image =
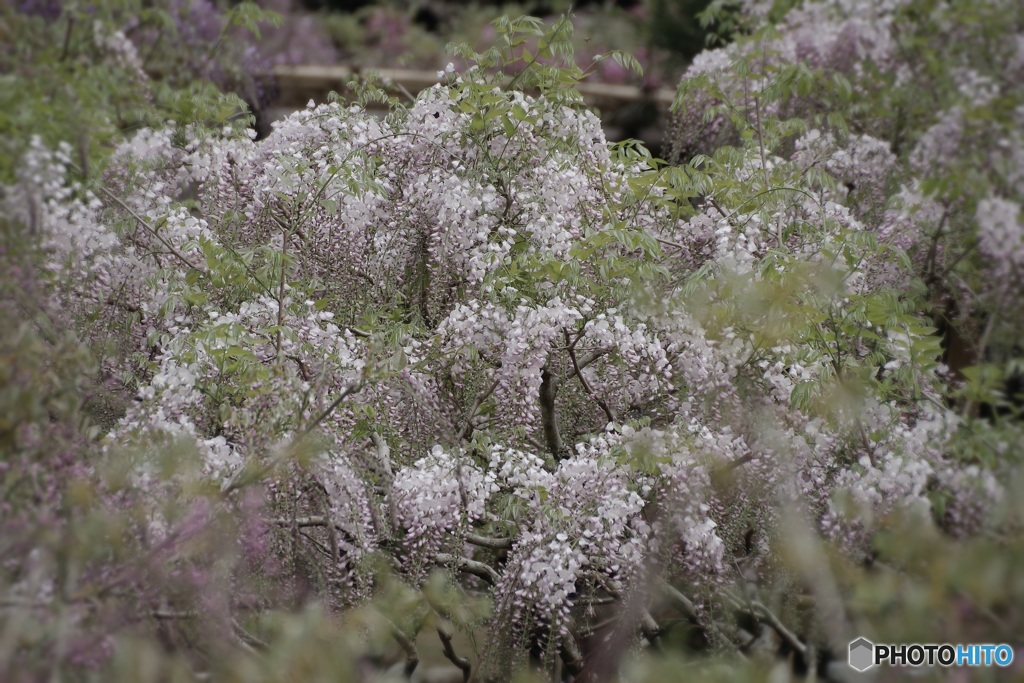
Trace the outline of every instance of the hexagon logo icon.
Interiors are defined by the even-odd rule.
[[[874,665],[874,655],[873,657],[874,646],[872,642],[860,636],[849,644],[849,665],[856,670],[861,672],[865,671]]]

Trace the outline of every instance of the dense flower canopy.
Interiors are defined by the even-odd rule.
[[[192,590],[138,595],[160,615],[177,600],[250,638],[235,619],[254,604],[247,581],[279,582],[300,602],[316,597],[338,611],[375,603],[392,578],[424,595],[429,613],[487,633],[478,661],[488,676],[502,678],[501,661],[560,657],[571,674],[601,677],[599,645],[580,646],[611,621],[624,642],[659,639],[655,595],[666,592],[710,648],[746,651],[742,614],[772,625],[778,652],[798,652],[805,668],[826,667],[855,635],[828,564],[871,565],[901,523],[949,538],[1013,537],[1020,529],[1008,492],[1020,466],[1011,451],[1021,423],[978,415],[1007,377],[1022,274],[1021,72],[992,74],[957,65],[958,90],[936,111],[903,110],[904,127],[849,102],[859,97],[899,109],[920,65],[898,42],[915,3],[808,2],[787,13],[779,24],[697,57],[679,92],[677,165],[666,165],[635,144],[608,144],[598,120],[564,84],[573,71],[539,63],[517,90],[484,68],[439,73],[440,83],[379,119],[359,105],[315,104],[280,121],[262,141],[238,126],[216,131],[185,123],[138,131],[115,150],[100,179],[82,179],[71,147],[33,143],[3,204],[39,243],[40,310],[72,327],[96,357],[97,373],[133,396],[110,420],[79,476],[100,479],[104,506],[134,510],[134,523],[123,533]],[[191,539],[228,511],[238,515],[229,562],[188,547]],[[792,633],[772,610],[794,615],[803,591],[824,607]],[[464,605],[483,595],[488,609],[446,607],[435,599],[437,567]],[[953,367],[952,339],[971,340],[974,362]],[[111,585],[127,584],[103,557],[88,566]],[[389,625],[412,662],[407,635],[419,621]],[[13,581],[18,596],[35,599],[45,582]],[[955,3],[930,19],[954,35]],[[502,34],[514,39],[536,24],[503,21]],[[27,454],[40,437],[29,428],[14,441]],[[548,58],[556,58],[560,26],[544,35]],[[752,3],[741,17],[756,24],[769,10]],[[439,620],[446,657],[462,668]]]

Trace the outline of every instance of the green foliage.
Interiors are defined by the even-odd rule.
[[[11,2],[0,8],[0,38],[17,36],[0,49],[0,183],[11,184],[16,178],[17,163],[33,135],[40,137],[49,149],[61,142],[71,143],[85,178],[103,168],[103,160],[117,144],[142,127],[158,126],[171,119],[183,126],[197,123],[217,130],[230,123],[248,124],[247,107],[238,96],[224,93],[208,79],[207,72],[215,70],[231,73],[230,79],[241,79],[241,46],[230,40],[241,29],[259,37],[260,26],[280,24],[280,17],[249,2],[238,3],[224,14],[221,35],[204,56],[188,55],[178,51],[176,19],[158,6],[143,6],[136,0],[108,0],[86,8],[75,3],[60,3],[60,16],[53,18],[20,12]],[[150,48],[140,53],[121,30],[131,18],[136,32],[153,34]]]

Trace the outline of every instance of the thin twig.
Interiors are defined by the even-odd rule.
[[[578,359],[577,365],[580,370],[584,369],[603,356],[610,352],[608,350],[599,348]],[[552,378],[552,384],[556,390],[562,382],[570,380],[574,377],[577,371],[575,367],[563,376],[557,376]]]
[[[278,305],[277,318],[276,347],[276,354],[279,359],[281,352],[283,335],[284,313],[284,303],[286,283],[287,268],[286,264],[287,258],[287,250],[289,239],[289,231],[283,222],[277,221],[282,228],[281,274],[279,285],[277,300]]]
[[[103,186],[97,188],[104,193],[137,221],[141,225],[164,245],[170,252],[175,257],[188,267],[201,273],[204,271],[193,264],[183,255],[169,242],[160,235],[156,229],[152,227],[149,223],[112,192]]]
[[[598,405],[603,411],[608,419],[608,422],[613,423],[618,422],[615,414],[605,401],[597,395],[583,374],[578,362],[574,349],[575,342],[570,343],[570,337],[568,331],[563,329],[563,333],[568,347],[568,352],[576,375],[580,380],[586,392]],[[577,337],[577,341],[581,337]]]
[[[338,397],[319,415],[302,431],[303,435],[309,434],[335,410],[347,396],[361,389],[362,383],[363,382],[359,381],[346,386]]]
[[[499,380],[497,378],[488,388],[477,397],[471,407],[465,424],[458,434],[457,441],[463,441],[471,436],[473,429],[472,420],[476,417],[481,406],[486,399],[492,394],[499,384]]]

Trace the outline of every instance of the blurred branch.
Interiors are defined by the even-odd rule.
[[[468,659],[457,655],[452,645],[453,635],[450,626],[447,621],[439,617],[436,629],[443,646],[443,650],[446,657],[463,672],[463,683],[468,683],[471,673],[471,664]]]
[[[497,571],[485,563],[445,553],[438,553],[435,559],[439,564],[453,566],[457,569],[466,573],[477,576],[492,585],[496,585],[500,580],[500,576]]]
[[[561,658],[569,672],[574,676],[578,675],[583,671],[584,659],[575,638],[570,629],[567,629],[560,639],[559,645]]]
[[[265,642],[247,631],[240,625],[236,619],[232,619],[232,628],[239,640],[245,645],[256,650],[264,651],[269,649],[269,645]]]
[[[191,610],[187,611],[155,610],[150,613],[151,618],[162,620],[167,620],[190,619],[195,618],[199,616],[197,612]]]
[[[661,627],[646,608],[641,610],[640,621],[640,630],[643,636],[654,646],[657,639],[663,631]]]
[[[387,619],[392,636],[406,654],[406,663],[403,670],[405,677],[410,678],[417,667],[419,663],[419,657],[417,649],[413,640],[403,632],[391,621]]]
[[[753,609],[753,615],[765,621],[795,650],[802,656],[809,666],[811,663],[807,661],[808,648],[796,635],[785,626],[777,616],[762,603],[758,601],[755,601],[750,604]]]
[[[53,606],[53,602],[48,600],[43,600],[24,598],[0,598],[0,608],[17,609],[45,609]]]
[[[745,659],[745,656],[733,640],[728,637],[712,618],[701,619],[696,606],[687,596],[662,578],[661,584],[666,593],[677,603],[687,620],[703,629],[707,635],[722,643],[731,645],[738,656]]]
[[[733,608],[739,612],[749,615],[759,622],[767,623],[792,649],[799,653],[806,663],[810,664],[806,659],[808,651],[807,646],[789,629],[783,623],[768,607],[759,601],[749,601],[745,603],[729,592],[725,591],[728,600]]]
[[[324,527],[328,525],[327,521],[324,517],[316,516],[310,516],[308,517],[298,517],[294,520],[285,519],[281,518],[273,520],[273,524],[277,526],[290,526],[294,525],[301,528],[310,527]]]
[[[67,25],[64,36],[62,46],[61,53],[58,61],[63,62],[68,58],[71,40],[71,36],[75,25],[75,17],[70,13],[66,13],[67,21]]]
[[[699,623],[697,610],[692,601],[677,589],[666,581],[662,581],[662,586],[668,595],[674,599],[683,609],[684,615],[692,620],[696,623]]]
[[[467,533],[465,537],[466,542],[479,547],[494,549],[508,549],[512,547],[513,543],[512,538],[502,538],[488,537],[472,533]]]
[[[818,531],[808,519],[808,513],[792,503],[783,503],[783,520],[787,529],[783,548],[784,556],[789,557],[792,569],[811,590],[828,644],[835,651],[843,651],[852,638],[850,624],[837,580],[831,569],[831,563],[823,547]]]

